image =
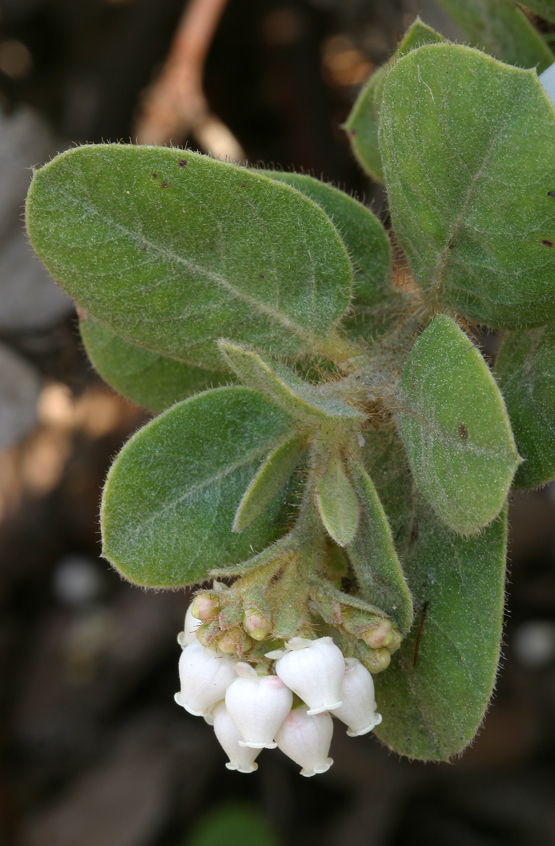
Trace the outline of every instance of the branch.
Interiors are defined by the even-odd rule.
[[[204,66],[212,40],[228,0],[189,0],[179,24],[166,61],[160,75],[145,93],[136,122],[134,133],[139,144],[182,144],[190,133],[194,135],[201,149],[217,157],[238,160],[245,158],[242,148],[231,132],[210,110],[203,89],[202,82]]]

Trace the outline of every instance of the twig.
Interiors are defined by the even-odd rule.
[[[190,0],[183,13],[167,59],[160,75],[145,93],[135,125],[135,136],[139,144],[181,144],[191,132],[203,150],[217,157],[238,160],[244,159],[243,150],[229,129],[210,111],[202,86],[204,64],[214,35],[228,0]]]

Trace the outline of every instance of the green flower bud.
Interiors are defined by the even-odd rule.
[[[252,647],[252,639],[239,628],[232,628],[222,633],[217,642],[217,647],[220,652],[229,655],[236,655],[241,656]]]
[[[196,633],[197,639],[202,646],[206,648],[210,648],[211,641],[210,634],[212,634],[209,624],[204,624],[197,629]]]
[[[386,645],[388,650],[392,655],[400,646],[402,641],[402,637],[399,631],[393,629],[391,633],[393,639]]]
[[[367,668],[373,675],[381,672],[389,666],[391,659],[391,654],[387,648],[381,648],[379,649],[371,649],[365,657],[365,661],[364,662]]]

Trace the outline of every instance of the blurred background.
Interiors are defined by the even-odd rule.
[[[174,705],[179,651],[176,639],[188,601],[187,592],[147,592],[124,583],[100,556],[98,509],[101,486],[112,459],[126,439],[148,418],[145,412],[111,392],[93,372],[83,352],[73,306],[34,258],[23,231],[22,209],[31,169],[73,144],[111,140],[185,143],[214,155],[303,169],[354,192],[385,218],[384,196],[358,169],[341,126],[364,79],[388,58],[416,14],[450,38],[459,33],[431,0],[145,0],[0,0],[0,846],[280,846],[350,846],[555,844],[555,486],[512,498],[506,636],[495,698],[474,745],[450,766],[412,763],[390,754],[371,736],[353,739],[336,730],[331,752],[336,763],[326,775],[307,780],[281,752],[263,753],[253,777],[230,772],[210,727]]]

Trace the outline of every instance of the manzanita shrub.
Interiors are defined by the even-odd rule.
[[[211,653],[240,663],[240,684],[255,686],[297,648],[309,646],[306,655],[333,649],[372,672],[382,721],[374,720],[376,736],[396,752],[418,759],[447,760],[467,746],[479,728],[495,682],[502,630],[509,489],[540,486],[555,476],[555,114],[534,70],[519,69],[469,47],[451,44],[417,20],[391,62],[368,80],[346,125],[355,153],[367,171],[385,182],[393,230],[388,234],[373,212],[350,196],[305,174],[250,169],[179,149],[115,145],[84,146],[63,153],[34,174],[26,209],[29,238],[51,274],[78,303],[83,341],[101,376],[123,395],[158,414],[124,446],[109,472],[100,507],[104,556],[132,583],[157,588],[176,588],[215,579],[197,598],[198,642]],[[476,343],[478,326],[490,327],[503,336],[493,373]],[[298,718],[320,711],[306,696]],[[285,685],[302,698],[304,689],[282,672]]]

